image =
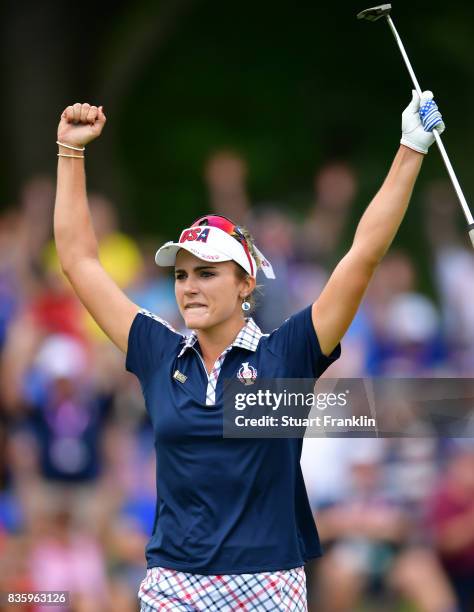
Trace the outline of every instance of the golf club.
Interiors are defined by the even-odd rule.
[[[357,14],[357,18],[369,21],[377,21],[382,18],[385,18],[396,40],[415,88],[420,97],[422,92],[400,37],[390,16],[391,8],[391,4],[385,4],[366,9]],[[450,161],[440,135],[436,130],[433,130],[433,134],[439,149],[449,175],[467,221],[469,234],[473,246],[474,248],[474,219],[463,193],[460,185]]]

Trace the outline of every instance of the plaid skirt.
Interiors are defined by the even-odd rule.
[[[138,594],[141,604],[140,612],[153,612],[157,610],[172,612],[236,612],[271,612],[307,612],[306,579],[303,567],[283,571],[225,575],[206,575],[187,573],[159,567],[147,569],[146,576],[140,586]]]

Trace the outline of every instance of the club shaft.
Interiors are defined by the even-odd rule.
[[[474,219],[466,200],[456,175],[450,161],[440,135],[436,130],[432,131],[447,170],[454,188],[457,195],[467,221],[469,225],[474,225]]]
[[[401,39],[389,14],[386,17],[388,23],[396,40],[403,58],[412,80],[416,90],[421,98],[422,91],[415,74],[408,57]]]
[[[462,208],[467,221],[470,227],[470,237],[474,247],[474,219],[450,161],[440,135],[435,129],[433,134],[452,183]],[[389,26],[396,40],[415,88],[421,98],[422,91],[412,67],[400,37],[390,16],[387,14],[386,18]]]

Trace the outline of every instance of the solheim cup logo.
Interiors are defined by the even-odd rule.
[[[237,374],[237,377],[239,381],[246,385],[251,385],[254,383],[257,376],[257,370],[247,362],[243,362],[242,365]]]

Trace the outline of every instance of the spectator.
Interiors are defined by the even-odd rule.
[[[392,498],[384,488],[381,465],[384,449],[383,440],[352,440],[351,489],[345,499],[317,512],[323,541],[327,544],[328,551],[321,562],[319,575],[320,609],[326,612],[343,612],[356,609],[364,591],[379,593],[383,587],[394,588],[425,612],[444,612],[455,609],[454,597],[441,568],[430,549],[410,545],[410,531],[414,526],[410,524],[410,518],[400,502]]]
[[[232,218],[240,219],[243,225],[249,225],[248,220],[250,205],[246,182],[248,174],[248,167],[244,158],[235,151],[228,149],[222,149],[213,153],[206,163],[204,171],[204,178],[208,188],[211,210],[217,214]]]
[[[445,470],[434,491],[427,510],[431,520],[435,546],[442,563],[457,594],[462,612],[471,612],[474,608],[474,450],[471,440],[466,438],[454,448]]]
[[[356,195],[358,187],[356,175],[352,167],[346,161],[330,161],[317,171],[314,178],[314,201],[309,213],[302,226],[301,240],[298,241],[299,252],[302,259],[323,264],[326,269],[332,268],[337,259],[338,252],[340,248],[344,230],[349,217],[348,213]]]

